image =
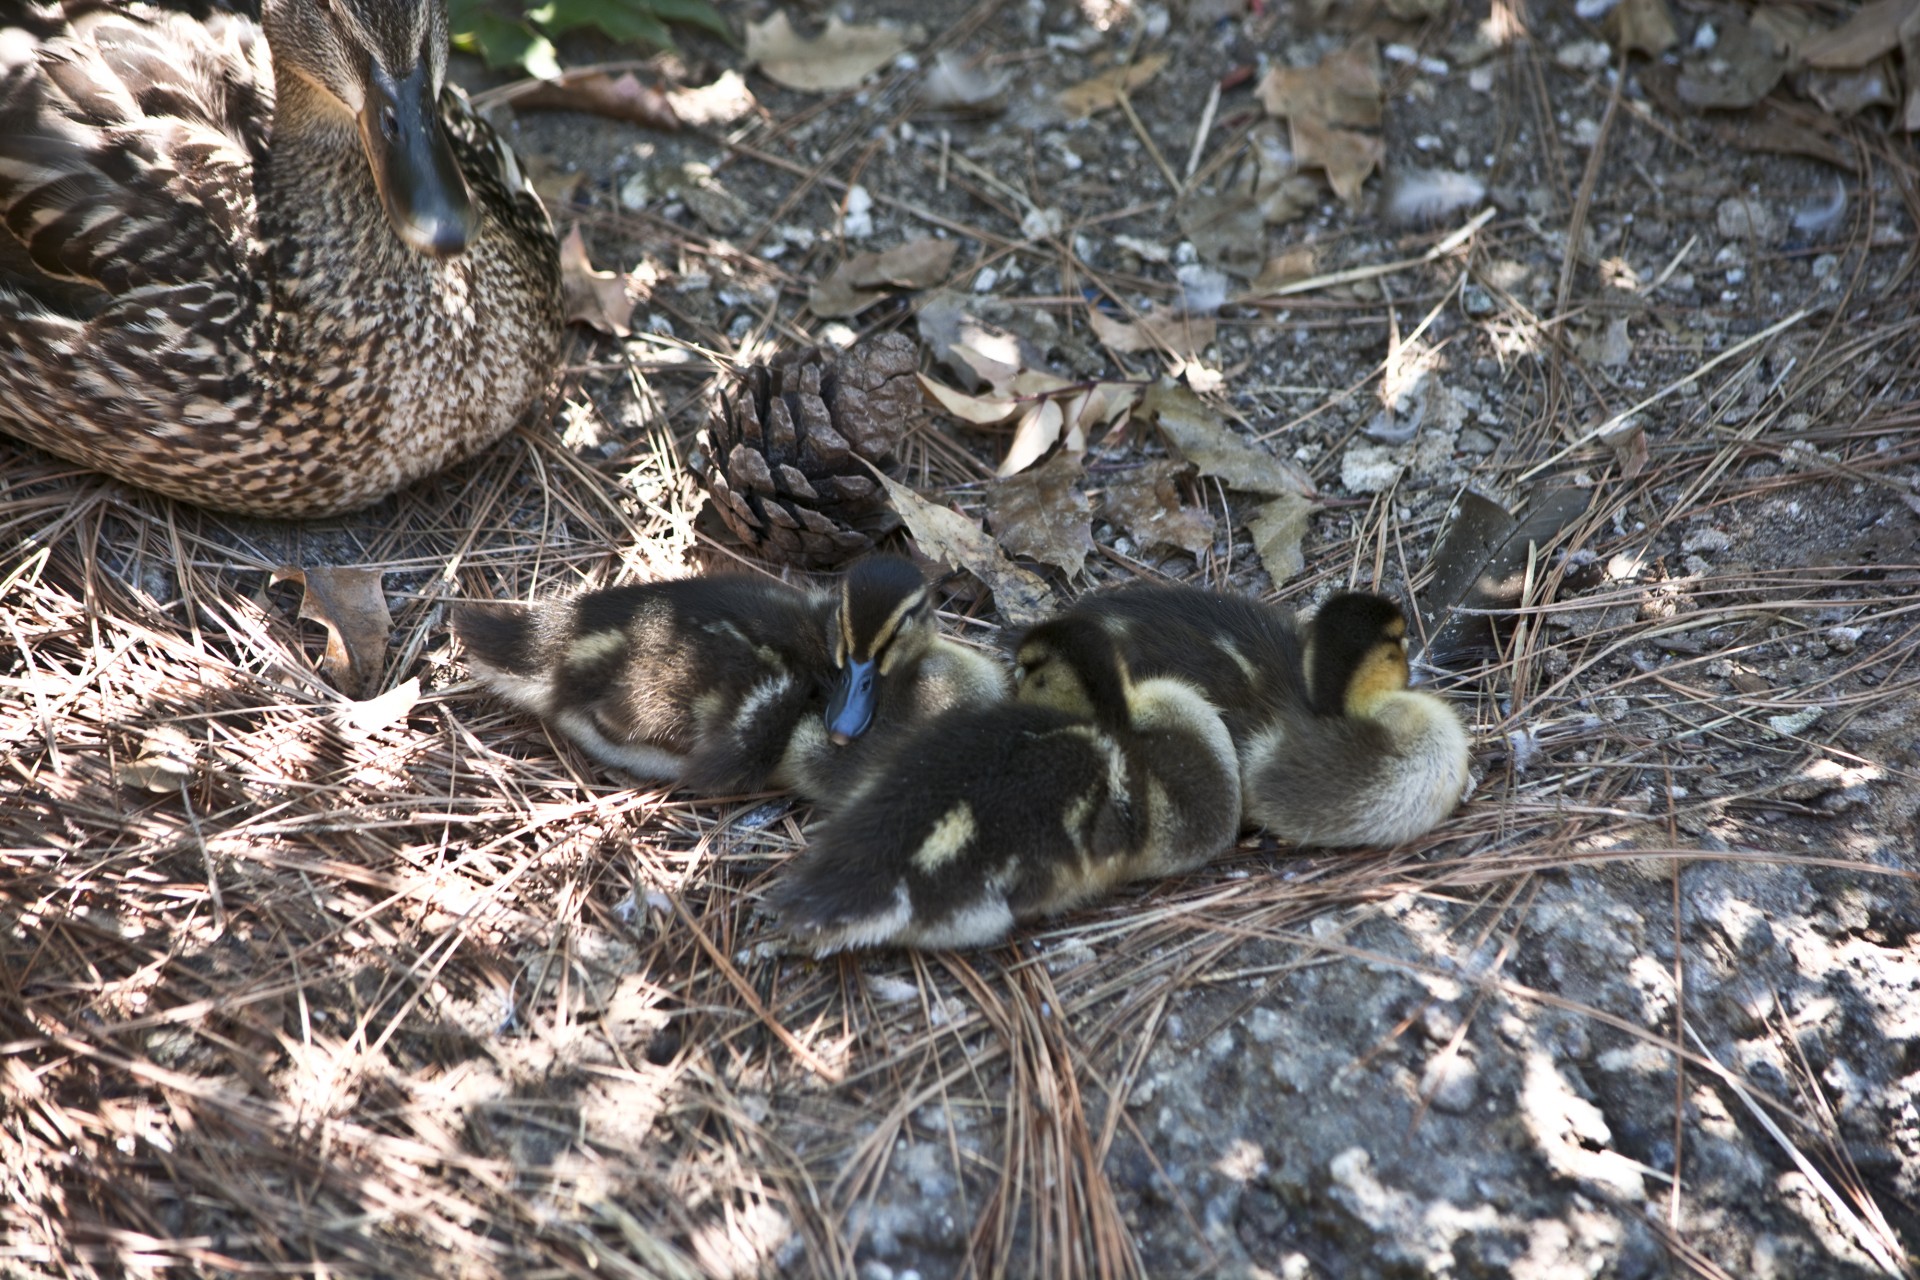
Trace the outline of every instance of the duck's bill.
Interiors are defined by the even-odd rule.
[[[428,66],[423,58],[408,75],[398,81],[376,63],[369,67],[359,129],[386,213],[397,233],[411,249],[439,259],[463,253],[477,226],[471,197],[441,123]]]
[[[826,714],[828,737],[836,745],[844,745],[865,732],[872,722],[876,702],[877,670],[874,661],[850,661],[842,672],[829,697]]]

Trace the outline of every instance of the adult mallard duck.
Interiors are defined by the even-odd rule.
[[[561,325],[557,253],[548,219],[506,148],[446,82],[447,20],[444,0],[265,0],[260,21],[207,5],[200,16],[131,0],[63,0],[0,8],[0,430],[126,481],[209,507],[269,516],[313,516],[354,509],[471,454],[504,434],[542,391],[556,361]]]

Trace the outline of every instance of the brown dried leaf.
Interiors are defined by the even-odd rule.
[[[1189,353],[1201,351],[1213,342],[1216,335],[1216,321],[1211,316],[1192,316],[1175,308],[1154,308],[1135,322],[1123,322],[1107,316],[1096,307],[1089,311],[1089,321],[1097,338],[1113,352],[1128,354],[1156,350]]]
[[[935,381],[924,374],[915,374],[921,387],[943,412],[961,421],[980,426],[997,425],[1013,417],[1022,407],[1021,402],[1009,396],[984,397],[966,394]]]
[[[711,127],[733,123],[751,113],[758,104],[740,73],[729,68],[710,84],[691,88],[676,88],[666,91],[669,105],[678,120],[695,127]]]
[[[1243,278],[1249,278],[1257,271],[1266,249],[1266,218],[1258,200],[1247,190],[1230,190],[1217,194],[1198,193],[1181,202],[1176,212],[1179,226],[1205,263]]]
[[[194,778],[199,754],[196,746],[179,728],[164,724],[145,735],[135,760],[120,763],[114,770],[115,781],[120,786],[162,794],[176,794]]]
[[[563,301],[568,322],[584,323],[606,334],[625,338],[630,332],[629,323],[634,304],[628,294],[625,278],[615,272],[596,270],[589,260],[577,223],[560,245]]]
[[[1091,534],[1092,500],[1076,486],[1083,472],[1080,457],[1064,451],[1045,464],[997,482],[988,492],[986,513],[995,535],[1007,551],[1052,565],[1069,576],[1079,573],[1093,547]]]
[[[359,701],[373,693],[383,672],[392,622],[382,587],[382,573],[377,569],[341,566],[322,566],[306,569],[286,565],[274,571],[272,582],[294,581],[305,587],[298,617],[321,623],[328,630],[328,641],[319,665],[322,676],[348,697]]]
[[[1292,146],[1297,162],[1303,167],[1317,167],[1325,170],[1330,184],[1339,198],[1351,207],[1359,203],[1363,184],[1380,163],[1384,154],[1384,145],[1378,137],[1345,129],[1331,128],[1304,116],[1295,116],[1290,121]]]
[[[603,70],[568,71],[555,80],[529,80],[508,94],[506,100],[517,109],[555,109],[580,111],[666,131],[677,131],[682,123],[667,95],[655,86],[642,84],[631,71],[616,77]]]
[[[808,307],[821,318],[842,318],[854,315],[881,300],[890,289],[914,289],[930,287],[946,277],[959,246],[957,241],[925,236],[882,252],[865,252],[854,255],[811,291]]]
[[[1304,569],[1305,563],[1302,546],[1316,504],[1299,493],[1288,493],[1262,505],[1248,523],[1247,528],[1263,565],[1276,586],[1290,580]]]
[[[1747,151],[1811,157],[1846,172],[1858,172],[1858,159],[1831,118],[1801,106],[1768,99],[1747,112],[1713,123],[1719,139]]]
[[[1123,529],[1141,548],[1172,546],[1198,556],[1213,544],[1216,520],[1210,512],[1181,504],[1177,480],[1185,465],[1162,459],[1108,479],[1104,493],[1103,516]]]
[[[1059,92],[1056,99],[1058,107],[1069,119],[1082,118],[1117,105],[1123,95],[1129,95],[1150,82],[1168,62],[1168,54],[1160,53],[1141,58],[1137,62],[1102,73]]]
[[[1900,46],[1904,26],[1920,20],[1920,0],[1869,0],[1840,27],[1810,36],[1798,51],[1809,66],[1828,69],[1858,69]]]
[[[1256,91],[1268,114],[1294,121],[1305,118],[1322,125],[1377,127],[1382,119],[1383,86],[1377,45],[1372,37],[1362,37],[1346,48],[1329,55],[1314,67],[1273,67],[1265,74]]]
[[[746,25],[746,58],[759,66],[764,75],[785,87],[807,92],[837,92],[858,87],[868,75],[889,63],[908,47],[910,34],[888,25],[854,25],[829,15],[824,32],[811,39],[798,35],[784,11],[776,11],[768,20]]]
[[[1312,277],[1319,271],[1317,252],[1312,246],[1296,246],[1266,261],[1248,291],[1250,296],[1257,296]]]
[[[997,476],[1005,478],[1028,468],[1060,439],[1064,418],[1062,407],[1056,400],[1048,399],[1029,404],[1018,425],[1007,453],[996,471]]]
[[[1727,15],[1713,49],[1686,59],[1675,85],[1678,97],[1692,109],[1736,109],[1750,106],[1766,96],[1785,74],[1788,62],[1773,36]]]
[[[1041,620],[1056,608],[1052,595],[1042,578],[1012,563],[1001,548],[976,521],[952,509],[934,503],[876,470],[874,474],[885,488],[891,502],[925,555],[974,574],[990,589],[1004,621],[1023,626]]]
[[[1227,425],[1220,414],[1191,391],[1177,384],[1163,382],[1149,389],[1141,400],[1141,411],[1154,421],[1169,445],[1203,474],[1219,477],[1229,488],[1268,494],[1298,493],[1312,498],[1318,493],[1310,478],[1297,466],[1243,439]]]
[[[1009,330],[981,319],[967,310],[972,298],[943,290],[922,299],[916,317],[920,336],[935,359],[952,370],[964,390],[976,393],[984,386],[1002,387],[1020,369],[1038,364],[1045,358],[1034,344]]]
[[[1677,32],[1666,0],[1622,0],[1606,17],[1606,30],[1615,50],[1638,52],[1655,58],[1677,42]]]
[[[1142,388],[1134,384],[1102,382],[1093,385],[1084,396],[1075,399],[1076,410],[1071,416],[1071,429],[1089,437],[1094,430],[1105,427],[1118,427],[1124,424],[1142,396]]]
[[[1635,478],[1645,469],[1649,460],[1649,451],[1644,426],[1633,425],[1602,436],[1600,440],[1612,450],[1619,469],[1619,480],[1626,481]]]

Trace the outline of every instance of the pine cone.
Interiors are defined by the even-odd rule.
[[[915,344],[903,335],[884,334],[848,351],[814,347],[781,355],[770,364],[746,368],[734,396],[722,395],[721,405],[700,440],[693,466],[725,524],[762,556],[803,567],[828,568],[859,554],[900,525],[882,487],[861,460],[889,470],[898,441],[925,414],[923,399],[913,377],[918,364]]]

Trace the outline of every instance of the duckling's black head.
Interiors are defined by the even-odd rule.
[[[830,624],[834,679],[826,712],[830,741],[843,745],[869,728],[877,705],[880,682],[917,662],[936,636],[932,595],[923,574],[911,561],[895,555],[870,556],[854,564],[843,576]]]
[[[383,206],[396,233],[413,250],[438,259],[463,253],[478,223],[470,194],[441,121],[437,100],[445,83],[449,20],[444,0],[264,0],[263,22],[273,54],[277,86],[283,103],[298,99],[322,116],[338,113],[353,117]],[[295,80],[319,94],[289,92]]]
[[[1090,717],[1103,725],[1124,726],[1130,719],[1131,678],[1114,636],[1101,622],[1090,616],[1068,615],[1037,624],[1025,634],[1017,651],[1019,700]]]
[[[1340,593],[1326,600],[1308,627],[1306,662],[1310,701],[1319,715],[1361,714],[1381,696],[1403,690],[1408,686],[1407,622],[1400,605],[1390,598],[1367,593]]]

